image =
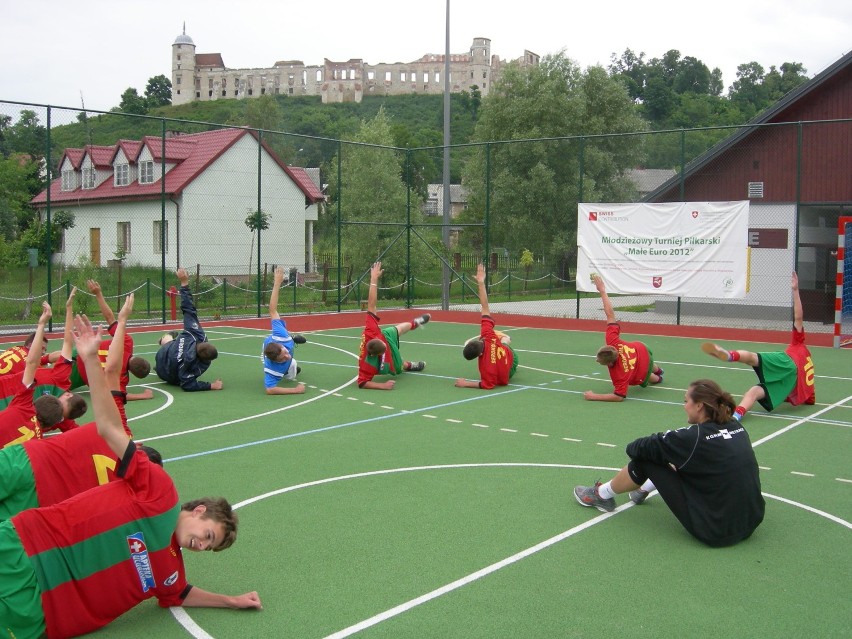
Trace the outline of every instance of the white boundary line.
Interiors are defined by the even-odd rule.
[[[492,564],[433,590],[327,636],[323,639],[343,639],[412,609],[422,604],[449,593],[532,555],[610,518],[635,505],[629,501],[608,513],[602,513],[587,521]],[[479,463],[421,466],[364,472],[322,479],[287,487],[252,497],[234,505],[235,509],[255,503],[263,499],[303,489],[351,479],[387,475],[404,472],[468,468],[521,467],[573,469],[615,471],[619,469],[607,467],[564,464],[532,463]],[[170,610],[176,620],[189,634],[197,639],[214,639],[193,620],[184,608],[173,606]],[[818,515],[852,530],[852,523],[823,511],[798,502],[763,492],[764,496]]]

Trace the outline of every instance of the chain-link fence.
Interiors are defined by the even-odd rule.
[[[157,323],[171,320],[175,267],[189,270],[201,317],[264,316],[276,266],[285,269],[287,288],[280,293],[279,312],[296,314],[363,309],[366,300],[369,268],[376,259],[383,262],[380,306],[479,310],[472,274],[480,260],[488,266],[491,308],[496,312],[602,319],[598,295],[576,292],[577,202],[702,201],[750,200],[749,294],[742,301],[638,296],[612,297],[620,319],[661,323],[773,328],[790,326],[789,273],[797,269],[810,330],[831,332],[834,308],[838,218],[852,211],[849,147],[852,120],[508,141],[410,149],[210,123],[1,102],[5,191],[0,206],[0,326],[9,333],[36,322],[41,299],[63,304],[70,286],[79,287],[78,309],[96,311],[85,282],[96,279],[116,309],[128,292],[136,292],[135,320]],[[448,191],[439,181],[446,151],[454,180]],[[34,199],[19,197],[35,183],[43,188]]]

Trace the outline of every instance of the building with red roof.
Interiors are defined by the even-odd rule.
[[[261,261],[302,271],[312,260],[313,221],[317,220],[323,193],[305,169],[287,166],[254,132],[243,129],[220,129],[206,132],[162,137],[147,136],[140,140],[120,140],[111,146],[89,145],[81,149],[66,149],[59,163],[59,178],[31,201],[44,219],[48,205],[52,211],[67,210],[75,215],[75,227],[66,230],[58,260],[73,265],[83,257],[97,265],[116,257],[131,265],[160,266],[165,253],[167,267],[204,265],[206,272],[224,275],[246,273],[251,260],[257,258],[254,234],[246,224],[246,217],[260,208],[269,218],[269,229],[262,230]]]

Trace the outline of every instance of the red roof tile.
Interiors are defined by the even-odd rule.
[[[213,162],[245,135],[256,136],[253,132],[242,129],[221,129],[200,133],[188,134],[166,139],[166,163],[176,165],[165,175],[165,192],[167,196],[178,195]],[[51,204],[70,202],[134,200],[160,198],[163,186],[159,180],[151,184],[140,184],[137,180],[126,186],[116,187],[112,179],[107,179],[95,189],[76,188],[72,191],[61,191],[61,178],[57,178],[50,185]],[[124,140],[111,147],[98,147],[88,146],[84,149],[65,149],[65,155],[79,169],[79,160],[74,163],[77,157],[88,151],[98,167],[111,166],[119,145],[126,150],[138,145],[136,153],[127,157],[136,163],[143,148],[148,147],[157,163],[162,161],[162,138],[147,136],[141,142]],[[302,169],[300,175],[291,167],[286,166],[264,142],[263,147],[283,170],[297,185],[311,203],[325,199]],[[35,206],[44,205],[48,199],[46,189],[30,201]]]

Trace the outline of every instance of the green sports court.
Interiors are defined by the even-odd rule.
[[[852,501],[852,390],[848,351],[811,345],[817,376],[815,406],[784,407],[769,415],[757,407],[743,419],[756,449],[767,507],[765,520],[749,540],[730,548],[710,549],[688,535],[656,494],[637,507],[621,494],[615,513],[578,507],[572,487],[608,479],[627,461],[624,445],[639,436],[684,425],[683,396],[689,381],[709,376],[738,398],[756,379],[752,369],[711,359],[699,349],[705,339],[755,351],[784,350],[788,334],[622,324],[622,338],[646,342],[666,374],[661,386],[631,389],[628,401],[615,404],[583,401],[582,391],[610,389],[608,374],[593,358],[603,339],[604,322],[494,315],[499,327],[509,333],[521,364],[510,386],[489,391],[453,387],[457,377],[477,378],[476,365],[461,356],[461,344],[478,331],[478,313],[433,312],[433,322],[402,337],[402,356],[428,362],[425,371],[400,375],[393,391],[359,390],[355,382],[363,313],[287,317],[288,329],[309,339],[296,349],[305,395],[265,396],[259,355],[268,320],[204,323],[220,354],[202,380],[223,379],[224,391],[189,394],[149,377],[155,398],[126,406],[135,438],[159,449],[183,499],[222,494],[237,507],[241,525],[236,545],[224,553],[185,553],[189,582],[206,590],[234,594],[257,590],[264,610],[161,609],[150,599],[97,633],[97,637],[218,637],[658,637],[665,634],[693,637],[838,637],[850,628]],[[160,328],[135,331],[136,352],[153,360]],[[420,311],[385,311],[382,325],[412,318]]]

